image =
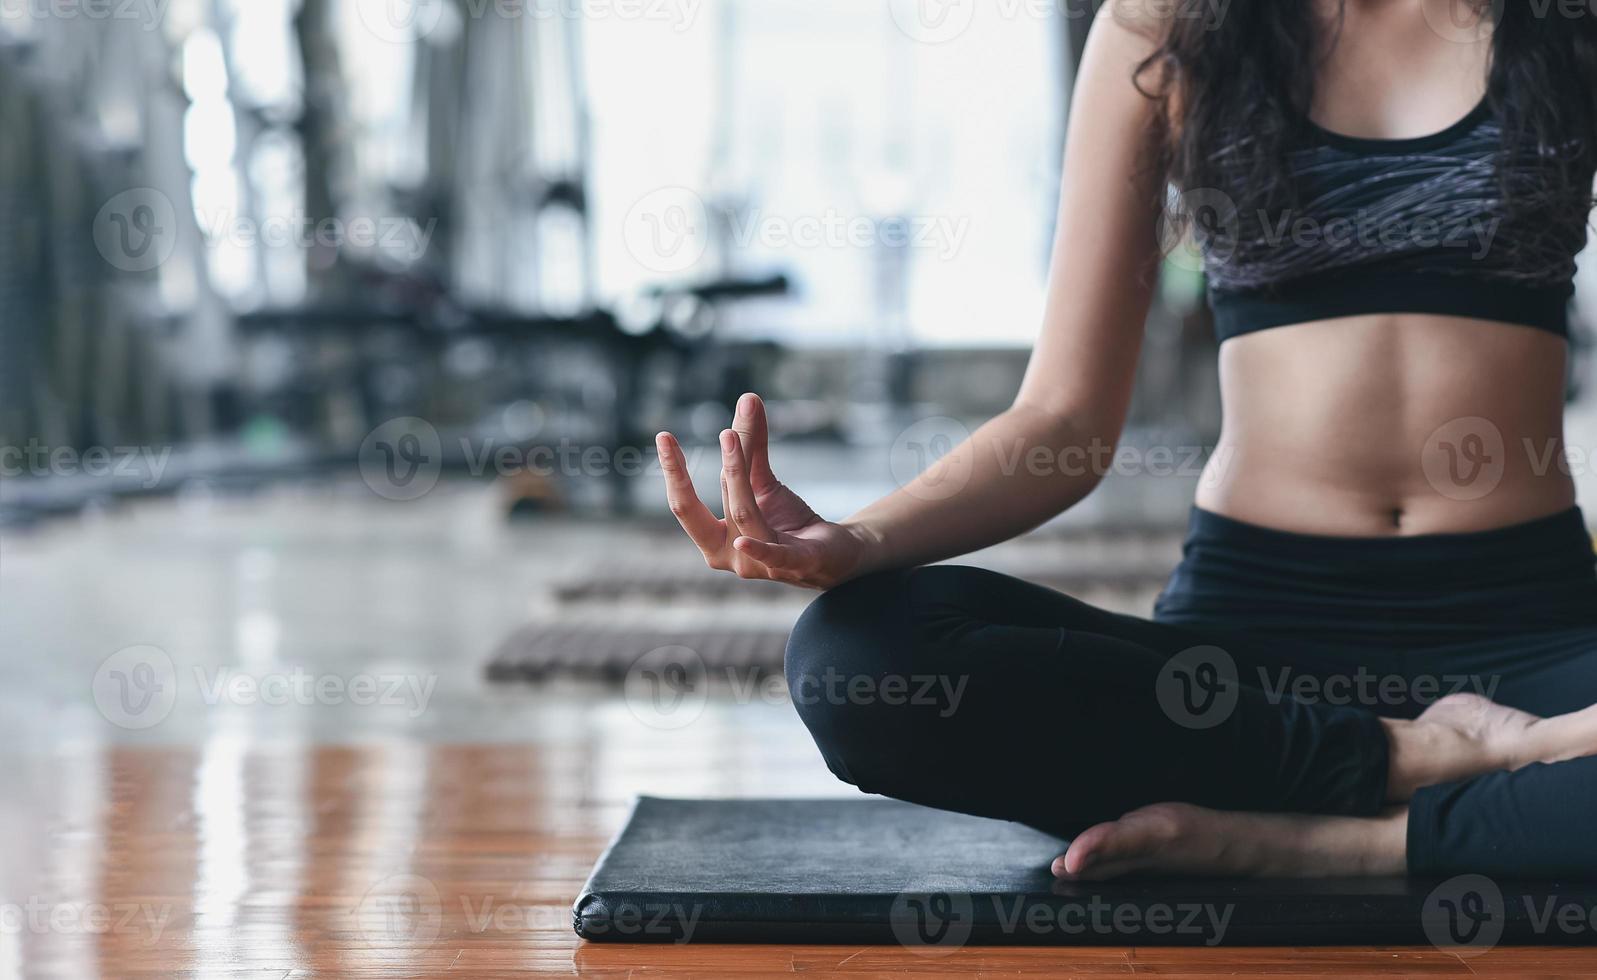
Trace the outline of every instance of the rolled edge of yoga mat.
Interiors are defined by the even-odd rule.
[[[966,945],[1195,946],[1240,945],[1428,945],[1468,955],[1505,944],[1597,944],[1597,882],[1507,882],[1467,874],[1439,881],[1398,878],[1281,879],[1135,879],[1077,884],[1056,882],[1047,869],[1065,842],[1022,826],[871,797],[823,800],[682,800],[639,798],[622,830],[602,855],[572,910],[575,932],[593,942],[847,944],[902,946],[918,954],[937,955]]]

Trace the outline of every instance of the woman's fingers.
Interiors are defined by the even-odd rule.
[[[737,536],[733,542],[733,547],[738,553],[754,560],[771,570],[799,574],[807,567],[805,555],[792,545],[784,545],[745,536]]]
[[[756,492],[763,492],[777,483],[769,461],[769,445],[768,424],[762,399],[752,393],[746,393],[738,400],[733,426],[740,439],[748,466],[750,481]]]
[[[681,447],[670,433],[661,432],[655,439],[670,508],[687,534],[708,558],[721,554],[727,546],[727,528],[703,503],[693,485]]]
[[[729,429],[721,433],[723,491],[725,499],[726,517],[730,532],[767,541],[773,540],[776,536],[766,523],[757,503],[750,482],[749,473],[740,438],[736,432]]]
[[[729,429],[721,433],[722,463],[721,487],[726,520],[717,519],[697,494],[688,471],[685,453],[671,433],[662,432],[655,438],[670,507],[682,527],[713,566],[734,571],[744,578],[770,578],[784,580],[797,575],[802,556],[793,547],[774,544],[775,533],[766,524],[757,504],[749,479],[749,470],[739,434]],[[735,549],[729,547],[732,537],[739,537],[745,547]]]

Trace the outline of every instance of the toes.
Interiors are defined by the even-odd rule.
[[[1157,866],[1164,851],[1181,840],[1186,809],[1176,804],[1159,804],[1134,811],[1117,820],[1090,827],[1075,838],[1066,852],[1053,862],[1052,871],[1058,878],[1083,880],[1102,880]]]
[[[1122,820],[1095,825],[1075,837],[1066,852],[1054,860],[1052,871],[1057,877],[1079,877],[1095,864],[1113,856],[1115,838],[1123,835]]]

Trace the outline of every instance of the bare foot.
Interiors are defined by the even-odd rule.
[[[1312,877],[1400,874],[1406,869],[1407,808],[1400,808],[1376,818],[1361,818],[1226,812],[1178,803],[1162,803],[1135,810],[1117,820],[1093,826],[1076,837],[1065,854],[1053,861],[1053,874],[1065,880],[1099,881],[1137,873],[1251,877]]]

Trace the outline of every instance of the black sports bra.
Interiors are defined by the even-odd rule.
[[[1198,230],[1219,340],[1286,324],[1374,313],[1425,313],[1476,318],[1525,325],[1565,336],[1576,254],[1585,243],[1585,214],[1573,222],[1568,212],[1507,216],[1499,193],[1503,131],[1484,100],[1471,114],[1441,132],[1413,139],[1362,139],[1330,132],[1304,119],[1307,138],[1288,150],[1288,164],[1298,206],[1294,209],[1269,211],[1239,207],[1222,193],[1197,191],[1185,196],[1187,211],[1208,209],[1211,219]],[[1532,158],[1514,162],[1534,182],[1545,162]],[[1247,149],[1239,142],[1227,152]]]

